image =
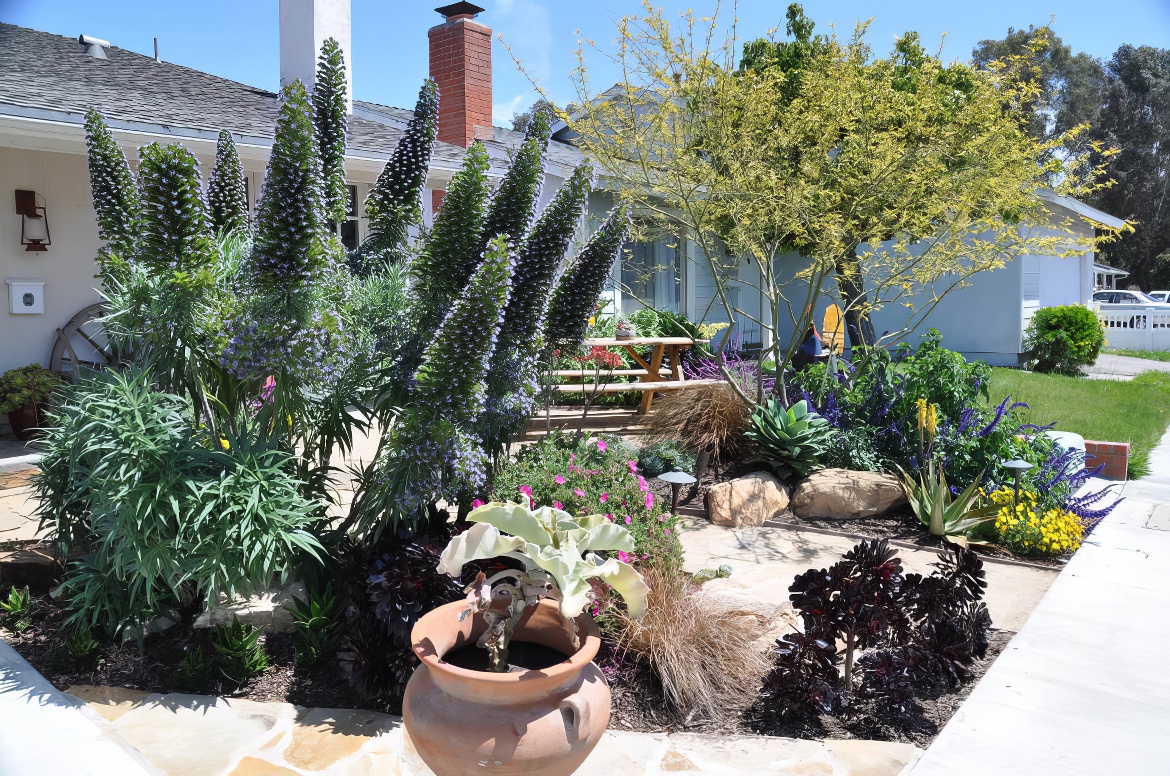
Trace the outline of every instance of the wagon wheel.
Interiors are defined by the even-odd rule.
[[[100,370],[118,363],[122,360],[115,349],[110,343],[107,335],[99,321],[106,313],[105,303],[96,303],[85,308],[72,317],[66,325],[56,330],[56,336],[50,360],[50,370],[73,382],[79,381],[83,369]]]

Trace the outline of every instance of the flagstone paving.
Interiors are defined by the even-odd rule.
[[[118,688],[78,686],[69,691],[100,717],[118,739],[125,741],[162,773],[189,776],[263,776],[285,774],[428,776],[433,773],[416,756],[399,717],[362,710],[306,709],[284,703],[265,703],[217,697],[176,694],[152,694]],[[921,753],[914,745],[872,741],[811,741],[753,736],[717,736],[690,734],[644,734],[610,730],[578,773],[612,775],[675,773],[716,774],[822,774],[826,776],[896,776]]]

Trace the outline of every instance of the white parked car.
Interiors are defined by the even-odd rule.
[[[1170,291],[1162,290],[1159,290],[1150,292],[1146,295],[1158,302],[1170,303]]]
[[[1170,303],[1157,300],[1139,291],[1129,290],[1103,290],[1094,292],[1093,301],[1100,304],[1115,305],[1129,305],[1170,310]]]

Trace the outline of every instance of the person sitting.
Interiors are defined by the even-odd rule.
[[[822,340],[814,324],[810,319],[804,340],[792,358],[793,369],[800,371],[819,358],[822,354]]]

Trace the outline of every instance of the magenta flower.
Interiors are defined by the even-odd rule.
[[[571,453],[570,456],[570,461],[571,463],[575,461],[576,457],[575,453]]]
[[[653,509],[654,501],[654,495],[650,492],[646,493],[645,501],[646,509],[651,510]]]
[[[625,518],[625,524],[627,525],[631,524],[632,520],[632,516],[628,515]]]
[[[473,509],[477,509],[482,506],[483,506],[485,502],[478,498],[473,500],[472,505]]]
[[[658,517],[658,521],[660,522],[664,522],[666,515],[661,515]]]
[[[610,513],[606,513],[605,516],[606,519],[611,522],[614,522],[614,516]]]
[[[558,501],[554,501],[554,508],[559,510],[563,510],[563,505],[562,503]]]
[[[576,496],[581,497],[585,497],[585,492],[579,488],[575,488],[573,492]]]
[[[603,492],[599,498],[599,503],[603,504],[607,502],[609,498],[608,493]]]
[[[529,500],[533,500],[533,493],[531,487],[528,485],[520,485],[519,488],[519,492],[529,498]]]
[[[560,485],[564,484],[566,480],[563,475],[556,475],[554,479],[555,479],[556,484]]]
[[[598,437],[597,444],[597,449],[601,452],[607,452],[607,446],[606,442],[602,439]]]
[[[637,471],[637,463],[633,460],[629,460],[627,464],[631,473],[636,475]]]
[[[643,492],[648,492],[649,490],[648,484],[643,476],[639,475],[638,477],[639,483],[639,489]]]
[[[624,551],[618,550],[618,558],[621,562],[628,563],[630,562],[630,558],[629,554]]]

